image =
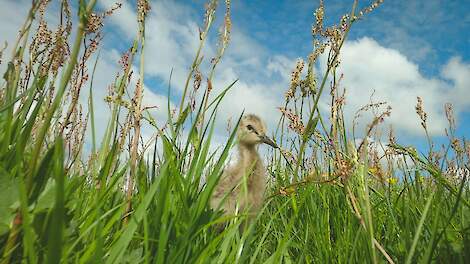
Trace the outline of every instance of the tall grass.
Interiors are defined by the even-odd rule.
[[[217,1],[209,1],[200,35],[200,44],[188,75],[177,115],[168,112],[166,127],[158,127],[142,101],[144,76],[145,19],[149,10],[148,1],[137,1],[139,32],[129,52],[121,57],[122,69],[105,100],[111,107],[111,117],[101,142],[97,142],[94,105],[99,98],[93,98],[93,80],[97,61],[89,62],[100,45],[103,22],[115,9],[100,14],[95,11],[95,1],[80,0],[74,10],[79,14],[73,41],[71,8],[66,0],[60,2],[60,13],[63,18],[55,32],[48,28],[43,15],[48,2],[35,0],[14,44],[1,87],[0,98],[0,241],[1,263],[57,263],[62,262],[93,263],[265,263],[320,262],[363,263],[468,262],[470,258],[470,224],[468,172],[470,143],[456,139],[451,106],[447,106],[449,144],[443,153],[434,152],[431,138],[429,154],[420,154],[412,147],[399,145],[391,133],[387,145],[370,142],[391,110],[382,108],[384,103],[372,103],[360,110],[377,113],[356,145],[355,133],[347,130],[343,110],[344,99],[336,69],[342,46],[352,25],[379,5],[381,0],[358,12],[355,0],[351,13],[342,17],[338,25],[323,26],[324,7],[320,0],[313,29],[314,47],[307,64],[307,75],[303,75],[304,61],[297,62],[275,136],[282,150],[268,154],[270,182],[264,207],[256,219],[242,232],[245,215],[225,216],[209,208],[208,201],[221,175],[230,150],[236,142],[235,126],[222,151],[210,152],[218,106],[231,88],[236,89],[236,82],[229,84],[221,94],[210,97],[213,77],[230,39],[230,1],[226,1],[226,11],[219,42],[219,50],[208,75],[207,86],[198,102],[191,102],[187,95],[196,93],[202,81],[199,67],[203,59],[202,48],[215,20]],[[318,103],[326,88],[330,88],[331,106],[330,113],[320,113]],[[155,127],[156,136],[143,143],[140,136],[143,121]],[[139,55],[140,65],[137,84],[131,88],[131,66]],[[89,84],[88,113],[84,112],[78,99]],[[328,60],[325,72],[315,73],[315,66],[322,53]],[[86,128],[91,129],[91,154],[83,150]],[[426,116],[418,100],[417,112],[426,131]],[[467,174],[456,178],[452,168]],[[32,25],[40,25],[35,33]]]

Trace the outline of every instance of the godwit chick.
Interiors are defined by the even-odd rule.
[[[257,146],[261,143],[266,143],[277,149],[277,146],[271,139],[266,136],[266,127],[262,120],[257,116],[253,114],[248,114],[241,119],[237,133],[239,142],[238,147],[239,156],[236,164],[225,169],[217,187],[216,187],[210,202],[212,208],[219,208],[223,209],[225,214],[235,215],[238,206],[238,211],[243,212],[246,208],[251,216],[255,215],[262,206],[266,183],[266,173],[265,168],[257,150]]]

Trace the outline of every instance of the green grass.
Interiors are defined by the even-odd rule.
[[[470,191],[467,179],[452,180],[441,171],[444,159],[436,160],[390,141],[390,147],[402,161],[387,157],[392,164],[387,171],[370,148],[356,148],[346,130],[341,105],[336,105],[336,118],[329,125],[316,106],[329,77],[337,82],[335,65],[340,53],[332,51],[327,71],[316,76],[311,72],[316,58],[312,56],[308,62],[309,73],[303,80],[310,92],[299,98],[295,89],[301,84],[293,82],[294,97],[286,99],[286,105],[307,124],[302,135],[288,130],[289,119],[281,115],[276,137],[280,146],[293,146],[284,150],[299,158],[293,161],[277,150],[269,153],[268,160],[269,185],[265,205],[256,219],[243,229],[245,215],[225,216],[209,208],[209,199],[221,175],[230,151],[236,143],[236,126],[232,131],[224,147],[216,152],[210,152],[219,102],[228,98],[230,89],[236,89],[236,81],[228,85],[221,94],[209,97],[210,91],[206,91],[193,112],[183,96],[176,117],[169,112],[166,129],[162,129],[146,152],[142,152],[140,140],[133,140],[133,136],[140,135],[140,121],[156,126],[151,114],[140,106],[142,94],[129,98],[133,91],[128,83],[130,68],[124,68],[112,86],[113,94],[107,100],[111,107],[111,116],[104,137],[100,140],[95,133],[93,105],[104,98],[93,98],[92,76],[99,74],[93,67],[89,91],[87,119],[92,130],[91,153],[84,153],[84,130],[63,128],[64,117],[74,127],[86,126],[85,119],[78,116],[78,104],[69,109],[71,98],[81,95],[73,84],[84,64],[79,63],[85,51],[83,40],[99,34],[85,30],[88,18],[94,7],[94,1],[80,1],[78,10],[80,19],[70,54],[56,72],[51,68],[50,57],[58,55],[54,49],[57,42],[39,45],[37,50],[26,48],[34,45],[29,36],[33,19],[40,19],[38,1],[34,2],[17,41],[1,85],[0,104],[0,263],[312,263],[387,263],[467,263],[470,259]],[[202,59],[201,49],[215,17],[215,1],[211,1],[200,43],[185,85],[185,95]],[[144,59],[145,20],[129,54],[130,65],[137,55]],[[469,155],[449,147],[445,156],[463,168],[469,161]],[[222,36],[219,53],[208,76],[210,81],[228,43],[228,36]],[[355,2],[347,26],[336,43],[340,49],[355,19]],[[323,44],[333,36],[313,36]],[[379,125],[379,116],[372,123],[370,132]],[[30,67],[14,63],[22,58]],[[139,72],[142,81],[144,71],[142,62]],[[134,187],[130,192],[125,183],[131,182]],[[318,87],[314,79],[323,80]],[[397,183],[389,179],[401,178]],[[226,18],[225,27],[230,31]],[[133,148],[128,152],[127,143]]]

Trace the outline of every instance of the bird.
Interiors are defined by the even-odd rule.
[[[266,143],[274,148],[278,148],[275,142],[266,135],[266,125],[256,114],[246,114],[240,120],[237,132],[238,144],[238,160],[234,165],[226,167],[212,195],[210,202],[211,207],[215,210],[219,208],[223,210],[225,215],[234,215],[238,212],[247,212],[249,220],[256,215],[262,207],[266,185],[266,169],[260,156],[257,149],[258,144]]]

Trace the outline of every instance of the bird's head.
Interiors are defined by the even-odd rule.
[[[263,121],[257,116],[253,114],[249,114],[243,116],[240,122],[238,130],[238,137],[241,144],[248,146],[253,146],[261,143],[265,143],[275,148],[279,148],[278,147],[275,142],[269,138],[266,134],[266,127]]]

